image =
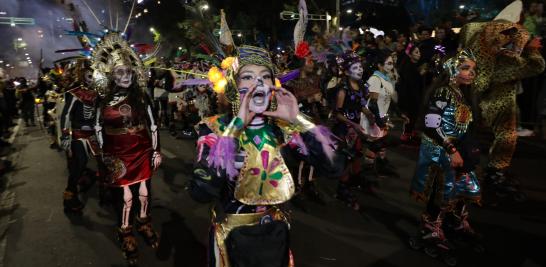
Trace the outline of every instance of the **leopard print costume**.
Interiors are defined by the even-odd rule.
[[[461,43],[464,48],[471,49],[475,54],[477,61],[477,76],[473,88],[477,95],[482,119],[486,126],[491,128],[494,134],[494,140],[489,152],[489,160],[488,167],[497,170],[503,170],[509,167],[516,145],[517,138],[516,129],[517,106],[516,101],[516,94],[517,86],[521,79],[537,75],[544,71],[545,62],[537,49],[526,46],[529,40],[529,33],[521,25],[502,20],[496,20],[491,22],[477,23],[470,23],[464,26],[461,32]],[[513,53],[503,53],[510,49]]]

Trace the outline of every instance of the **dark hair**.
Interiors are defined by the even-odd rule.
[[[386,53],[385,51],[381,51],[377,53],[376,54],[373,59],[373,68],[376,69],[377,69],[378,65],[382,65],[383,66],[386,60],[390,57],[391,57],[391,53]]]

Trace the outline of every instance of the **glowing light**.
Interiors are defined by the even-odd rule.
[[[17,38],[17,41],[22,41],[24,39],[20,38]]]
[[[10,64],[6,64],[6,67],[10,67]]]
[[[143,2],[145,0],[138,0],[137,3],[139,4]]]
[[[148,13],[148,9],[144,9],[143,11],[144,13]]]
[[[237,36],[238,37],[242,37],[243,36],[242,33],[238,33]]]
[[[228,57],[224,59],[221,63],[221,68],[225,70],[231,67],[235,61],[235,58],[233,57]]]
[[[29,56],[29,54],[27,53],[23,54],[26,56]]]
[[[182,47],[178,47],[178,50],[182,50]]]
[[[149,30],[151,30],[149,31],[153,33],[154,31],[155,33],[155,29],[152,27],[151,26]]]
[[[352,9],[348,9],[346,12],[348,14],[350,14],[354,11]]]
[[[464,9],[465,7],[465,5],[460,5],[459,7],[460,9]]]
[[[209,5],[207,4],[205,4],[201,6],[201,9],[206,10],[210,9],[209,8]]]

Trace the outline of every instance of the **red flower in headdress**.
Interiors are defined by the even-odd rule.
[[[303,41],[299,43],[296,48],[295,54],[297,57],[302,59],[306,57],[311,54],[310,47],[309,49],[309,44],[305,41]]]

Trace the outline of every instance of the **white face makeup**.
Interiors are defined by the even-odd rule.
[[[386,71],[392,71],[394,67],[394,62],[392,57],[388,57],[384,63],[384,65],[383,66]]]
[[[362,65],[360,62],[358,62],[351,65],[348,71],[348,76],[353,80],[361,80],[364,72]]]
[[[117,86],[123,88],[128,88],[131,86],[132,82],[132,77],[133,73],[130,67],[126,66],[117,66],[119,67],[115,67],[113,73],[114,77],[114,81]]]
[[[271,95],[271,88],[273,85],[273,78],[271,72],[268,68],[264,66],[254,65],[247,65],[242,67],[239,73],[238,86],[241,100],[249,89],[254,85],[258,85],[257,86],[253,93],[252,98],[249,105],[249,109],[255,113],[260,114],[267,110],[269,106]]]
[[[90,70],[85,70],[84,75],[84,80],[83,82],[88,86],[92,84],[93,82],[93,71],[89,69]]]

